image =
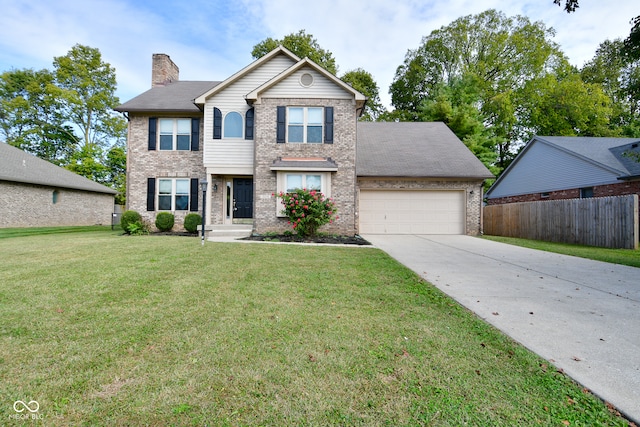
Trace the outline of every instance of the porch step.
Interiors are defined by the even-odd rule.
[[[232,224],[228,225],[210,225],[205,227],[205,231],[208,231],[207,235],[209,238],[222,237],[236,237],[238,238],[247,237],[251,235],[253,228],[253,224]]]

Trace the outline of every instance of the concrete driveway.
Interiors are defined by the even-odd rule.
[[[402,235],[364,235],[366,239],[412,270],[488,322],[556,366],[592,392],[612,404],[635,423],[640,423],[640,269],[517,247],[468,236]]]

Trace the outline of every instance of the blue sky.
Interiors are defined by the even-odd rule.
[[[568,14],[550,0],[399,0],[319,0],[313,3],[294,0],[44,0],[0,0],[0,72],[21,68],[52,69],[53,57],[65,55],[76,42],[100,49],[104,60],[116,68],[119,98],[124,102],[150,88],[152,53],[167,53],[179,67],[181,80],[223,80],[252,61],[250,53],[253,46],[268,37],[277,38],[304,29],[315,37],[322,47],[332,52],[339,67],[339,74],[360,67],[371,73],[378,83],[383,104],[390,105],[389,86],[408,49],[416,49],[422,37],[464,15],[475,14],[491,8],[501,10],[508,16],[523,15],[554,28],[557,33],[555,39],[572,63],[579,67],[592,58],[599,44],[604,40],[627,37],[631,27],[629,20],[640,13],[636,0],[581,0],[577,13]]]

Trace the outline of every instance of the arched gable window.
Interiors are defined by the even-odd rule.
[[[242,117],[239,113],[235,112],[230,112],[225,116],[224,123],[224,138],[243,138],[243,121]]]

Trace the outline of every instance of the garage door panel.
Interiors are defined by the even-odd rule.
[[[360,194],[360,234],[465,234],[465,193],[461,191],[403,191],[399,190],[369,191],[363,190]]]

